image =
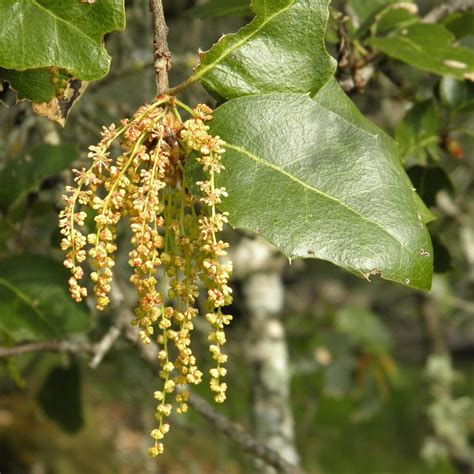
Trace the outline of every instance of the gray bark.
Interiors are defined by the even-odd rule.
[[[284,302],[284,289],[281,272],[284,262],[281,256],[275,254],[274,249],[262,240],[243,239],[233,258],[236,265],[236,275],[244,278],[244,293],[250,328],[249,345],[247,352],[253,372],[253,407],[255,436],[258,440],[279,453],[287,462],[296,466],[299,464],[299,458],[295,445],[294,423],[290,399],[290,383],[291,379],[288,349],[284,326],[281,319]],[[270,466],[259,465],[259,469],[266,474],[272,474],[276,471]]]

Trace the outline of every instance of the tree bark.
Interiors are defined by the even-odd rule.
[[[298,467],[299,458],[295,445],[294,423],[290,399],[290,386],[291,378],[288,349],[284,326],[281,319],[284,300],[284,288],[281,275],[282,265],[281,256],[275,256],[273,248],[262,240],[252,240],[244,239],[240,245],[246,247],[245,251],[238,249],[234,257],[237,258],[236,266],[247,269],[244,282],[244,292],[246,307],[248,311],[250,332],[248,353],[253,373],[253,409],[255,424],[255,435],[258,440],[281,455],[289,463]],[[258,466],[264,474],[272,474],[276,471],[270,466],[261,464]]]
[[[162,2],[161,0],[150,0],[150,9],[153,19],[153,29],[154,35],[153,44],[156,91],[158,96],[162,94],[168,89],[169,85],[168,72],[171,67],[171,56],[167,42],[168,29],[166,25]]]

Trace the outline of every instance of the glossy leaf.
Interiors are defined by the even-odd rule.
[[[365,0],[349,0],[348,2],[351,6],[356,16],[359,23],[364,23],[387,6],[397,2],[397,0],[373,0],[369,1]]]
[[[214,17],[236,15],[247,15],[251,13],[250,0],[210,0],[201,5],[198,5],[189,10],[189,13],[195,16],[204,18],[209,17]]]
[[[64,0],[60,2],[52,0],[4,0],[0,5],[0,67],[10,71],[3,71],[2,76],[7,79],[10,75],[13,87],[21,88],[23,96],[35,102],[44,102],[47,94],[38,84],[47,84],[47,73],[53,79],[58,69],[84,81],[96,80],[105,76],[109,70],[110,58],[103,44],[103,37],[106,33],[125,28],[125,20],[123,0],[98,0],[91,4],[74,0]],[[50,80],[48,100],[53,97]]]
[[[80,430],[84,423],[81,388],[81,377],[80,368],[76,362],[72,362],[69,367],[65,367],[59,366],[52,369],[47,376],[37,395],[38,402],[45,414],[67,432],[74,433]]]
[[[73,302],[68,293],[67,284],[68,272],[60,263],[47,257],[36,255],[16,255],[0,261],[0,329],[6,332],[15,340],[37,340],[58,338],[70,333],[86,331],[89,327],[89,313],[86,305]]]
[[[328,0],[277,0],[270,2],[263,0],[253,0],[252,7],[256,15],[252,22],[237,33],[223,36],[210,50],[202,55],[201,62],[192,77],[194,81],[200,79],[208,90],[215,95],[227,99],[253,94],[275,92],[316,92],[329,80],[335,70],[335,62],[327,53],[324,42],[326,27],[328,19]]]
[[[374,21],[370,28],[373,35],[385,33],[391,30],[398,29],[409,25],[419,20],[419,17],[416,15],[418,11],[416,5],[408,2],[401,3],[396,3],[389,5],[381,11],[375,15]]]
[[[468,48],[454,45],[455,37],[441,24],[418,24],[398,31],[390,36],[369,39],[368,43],[383,53],[389,56],[426,71],[441,75],[450,75],[459,79],[469,79],[474,80],[474,51]]]
[[[68,168],[79,156],[77,149],[74,145],[68,144],[62,144],[60,145],[39,145],[23,155],[8,161],[4,167],[0,170],[0,211],[6,211],[15,202],[19,199],[37,188],[43,180],[58,173],[63,170]]]
[[[57,1],[51,0],[5,0],[0,5],[0,35],[2,39],[0,46],[0,67],[22,71],[35,68],[54,67],[66,70],[74,76],[84,80],[93,80],[104,76],[108,71],[110,59],[103,45],[103,35],[108,32],[125,28],[123,0],[98,0],[92,4],[70,0]]]
[[[327,260],[365,278],[375,275],[419,288],[429,288],[431,284],[432,254],[430,239],[422,220],[429,219],[429,213],[420,202],[398,160],[394,143],[382,131],[360,119],[360,113],[341,98],[332,86],[322,90],[313,100],[302,94],[276,94],[246,97],[232,100],[217,108],[211,127],[212,133],[220,135],[227,143],[227,151],[224,157],[225,170],[218,176],[218,185],[227,187],[229,194],[222,208],[230,213],[230,223],[235,227],[248,229],[261,235],[291,257],[312,257]]]
[[[376,135],[380,135],[382,142],[388,142],[388,148],[393,147],[393,141],[379,128],[364,116],[349,98],[342,90],[336,81],[332,79],[314,98],[317,102],[327,109],[335,113],[351,124],[365,131],[370,134]],[[419,196],[415,192],[414,197],[417,207],[417,213],[421,218],[423,223],[427,223],[435,219],[434,215],[428,210]],[[380,154],[384,156],[391,156],[391,153],[386,153],[381,142]],[[402,174],[407,183],[411,184],[404,172]]]

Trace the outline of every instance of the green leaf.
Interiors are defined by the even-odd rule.
[[[37,395],[38,402],[45,414],[67,432],[74,433],[80,430],[84,424],[81,388],[81,376],[80,369],[77,363],[73,361],[69,367],[56,367],[51,370],[40,389]]]
[[[411,159],[414,163],[426,164],[429,156],[437,156],[439,153],[438,144],[440,140],[440,132],[439,115],[432,99],[415,104],[407,113],[403,119],[396,128],[395,133],[395,138],[398,144],[400,156],[403,160]]]
[[[125,28],[124,0],[98,0],[91,4],[85,3],[78,0],[63,0],[59,2],[52,0],[5,0],[0,3],[0,67],[4,69],[0,76],[12,81],[12,87],[21,89],[21,95],[35,102],[43,102],[53,97],[50,87],[57,88],[54,83],[51,87],[51,82],[47,75],[54,76],[56,68],[62,70],[83,81],[89,81],[99,79],[105,76],[109,70],[110,58],[103,44],[103,35],[109,32]],[[40,89],[39,85],[46,87],[49,80],[48,93]]]
[[[118,29],[123,29],[125,25],[123,0],[98,0],[94,3],[90,4],[73,0],[64,0],[60,2],[53,0],[4,0],[0,7],[0,35],[2,39],[0,46],[0,66],[8,69],[23,70],[47,67],[55,67],[66,70],[77,78],[84,80],[93,80],[103,77],[108,71],[110,59],[103,45],[103,34]]]
[[[450,15],[443,20],[444,25],[450,32],[454,34],[457,39],[470,35],[474,35],[474,12],[455,12]]]
[[[221,136],[227,143],[224,159],[225,170],[217,177],[217,185],[227,187],[229,194],[222,207],[229,212],[230,225],[259,233],[290,257],[318,258],[329,261],[365,278],[375,275],[418,288],[430,288],[432,272],[432,253],[430,237],[422,221],[430,217],[414,190],[398,159],[393,141],[380,130],[360,119],[360,114],[354,106],[349,107],[331,85],[321,91],[314,99],[302,94],[272,94],[234,99],[217,108],[211,126],[212,133]]]
[[[204,4],[195,6],[189,10],[190,14],[195,16],[204,18],[234,15],[247,15],[251,13],[250,0],[210,0]]]
[[[459,79],[474,79],[474,51],[465,47],[460,47],[453,44],[455,37],[443,26],[439,24],[418,24],[396,32],[392,36],[372,38],[367,43],[383,53],[420,69],[440,75],[450,75]]]
[[[46,102],[53,98],[55,95],[57,88],[50,79],[52,79],[52,75],[48,68],[31,69],[24,71],[9,70],[0,68],[0,78],[9,82],[12,88],[17,92],[19,100],[24,99],[28,99],[38,103]]]
[[[397,2],[397,0],[369,0],[371,1],[363,0],[349,0],[348,2],[351,6],[358,19],[359,23],[364,23],[372,17],[378,12],[384,9],[386,6]]]
[[[43,180],[58,173],[63,170],[68,168],[72,162],[78,159],[79,155],[76,146],[71,144],[63,144],[59,145],[39,145],[23,155],[15,158],[8,161],[0,171],[0,211],[6,212],[11,205],[28,193],[38,188]]]
[[[384,33],[394,29],[405,27],[419,20],[417,13],[417,5],[406,2],[401,3],[396,3],[389,5],[376,15],[370,28],[373,35]]]
[[[389,142],[387,146],[389,148],[393,147],[393,142],[384,132],[364,116],[349,98],[342,90],[336,81],[332,80],[315,96],[315,100],[322,106],[335,113],[348,122],[370,134],[377,135],[381,134],[381,140]],[[414,193],[414,198],[417,204],[417,212],[424,224],[432,221],[436,218],[427,208],[418,194]],[[381,145],[380,150],[380,155],[387,155]],[[407,179],[407,183],[412,184]]]
[[[37,340],[57,338],[72,333],[85,331],[89,329],[90,323],[89,312],[85,304],[78,304],[72,301],[68,293],[67,286],[68,272],[61,264],[54,260],[44,256],[23,254],[0,260],[0,328],[16,340]]]
[[[208,90],[215,95],[227,99],[253,94],[275,92],[316,92],[329,80],[335,69],[335,61],[327,53],[324,42],[326,27],[328,19],[328,0],[277,0],[270,2],[266,0],[253,0],[252,7],[256,15],[254,20],[235,34],[225,35],[207,52],[202,55],[201,62],[190,80],[200,79]]]
[[[336,326],[339,331],[346,334],[357,344],[368,350],[376,352],[389,352],[393,344],[391,335],[387,329],[379,319],[379,317],[366,309],[357,307],[347,307],[336,314]]]

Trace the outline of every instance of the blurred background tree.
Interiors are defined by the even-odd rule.
[[[235,264],[233,322],[229,334],[229,400],[217,409],[306,473],[401,474],[473,472],[474,407],[472,397],[474,386],[474,205],[473,194],[474,94],[473,77],[463,77],[462,61],[451,48],[474,49],[474,4],[469,1],[443,1],[344,0],[332,2],[326,47],[338,61],[337,80],[363,113],[397,140],[401,160],[414,186],[437,219],[428,226],[433,239],[435,274],[431,293],[417,291],[373,277],[371,284],[320,260],[289,261],[257,236],[227,229]],[[166,453],[156,461],[146,458],[147,434],[152,426],[154,374],[124,339],[118,338],[95,371],[89,367],[90,341],[100,341],[107,335],[119,336],[112,319],[69,301],[62,289],[64,278],[59,262],[57,219],[62,188],[69,179],[69,168],[98,137],[99,128],[130,114],[154,95],[153,36],[147,2],[126,1],[127,29],[105,35],[106,48],[113,59],[109,75],[90,84],[83,99],[74,107],[63,129],[34,113],[26,102],[16,103],[16,94],[4,80],[1,97],[6,107],[0,108],[0,253],[0,338],[4,356],[0,361],[0,472],[5,473],[203,473],[274,472],[252,450],[243,456],[240,443],[232,443],[215,422],[210,424],[196,410],[172,420],[176,428],[169,436]],[[222,34],[246,25],[252,16],[248,0],[172,0],[164,3],[169,32],[168,40],[173,60],[169,83],[180,83],[199,59],[197,46],[206,51]],[[68,338],[74,346],[45,347],[57,353],[31,352],[14,358],[7,349],[39,332],[51,340]],[[182,92],[186,103],[216,103],[198,83]],[[47,314],[55,328],[36,322],[38,314]],[[208,329],[197,325],[203,353]],[[29,324],[14,326],[12,322],[19,313]],[[123,287],[125,303],[133,304],[134,296]],[[11,284],[22,291],[12,299]],[[118,265],[126,275],[126,256]],[[196,391],[207,397],[205,387]],[[119,235],[124,246],[128,236]]]

